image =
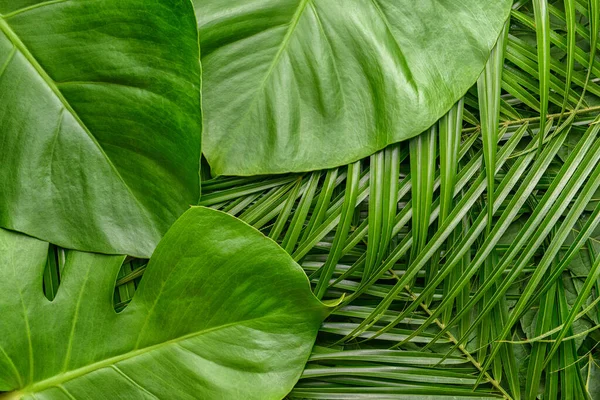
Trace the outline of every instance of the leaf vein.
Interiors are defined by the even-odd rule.
[[[17,15],[42,7],[55,4],[62,3],[69,1],[70,0],[49,0],[26,7],[16,10],[2,16],[1,17],[5,19],[7,19]]]
[[[150,392],[139,384],[131,377],[128,375],[115,365],[113,365],[115,364],[111,365],[111,368],[121,375],[128,381],[142,391],[150,395],[155,399],[159,399],[157,396]]]
[[[140,200],[136,197],[123,177],[112,161],[108,156],[96,138],[84,123],[58,88],[55,81],[51,78],[12,29],[6,21],[4,17],[0,17],[0,30],[12,43],[16,47],[44,81],[48,87],[65,108],[72,116],[94,145],[105,160],[117,178],[123,185],[125,189],[131,196],[134,202],[138,205],[149,222],[153,227],[152,219],[147,210],[142,204]]]
[[[204,329],[181,336],[164,342],[138,349],[134,349],[126,353],[90,364],[68,372],[51,377],[42,381],[37,382],[30,386],[23,389],[22,393],[31,395],[62,383],[72,380],[103,368],[108,367],[121,361],[128,360],[143,354],[186,340],[233,326],[273,317],[267,314],[257,317],[236,321],[221,325]]]

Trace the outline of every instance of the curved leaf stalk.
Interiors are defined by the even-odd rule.
[[[598,44],[598,38],[600,26],[600,0],[588,0],[588,12],[587,16],[589,21],[589,34],[590,46],[589,59],[587,67],[587,72],[582,92],[579,100],[575,109],[579,109],[584,101],[584,97],[590,81],[592,71],[594,70],[595,61]]]

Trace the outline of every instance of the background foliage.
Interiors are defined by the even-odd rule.
[[[600,398],[597,383],[600,379],[598,286],[600,238],[599,173],[600,145],[597,121],[600,90],[596,57],[599,6],[597,1],[536,1],[515,1],[508,25],[476,86],[433,128],[414,139],[394,145],[359,162],[344,167],[311,173],[243,178],[205,179],[201,204],[227,211],[256,227],[279,242],[305,268],[319,297],[332,298],[345,294],[344,302],[324,324],[308,366],[290,398],[318,399],[413,398],[433,396],[569,399]]]

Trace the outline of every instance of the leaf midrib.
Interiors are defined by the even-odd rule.
[[[272,315],[264,315],[262,316],[233,322],[187,334],[170,340],[143,348],[130,351],[126,353],[96,362],[43,380],[21,389],[21,390],[7,393],[8,396],[17,396],[14,398],[20,398],[26,395],[40,392],[78,378],[101,369],[109,367],[123,361],[128,360],[147,353],[161,349],[198,336],[245,323],[268,318]]]
[[[277,66],[283,54],[286,50],[293,34],[294,33],[308,3],[313,0],[300,0],[297,7],[294,12],[289,23],[283,38],[263,78],[257,88],[255,93],[249,102],[243,115],[238,118],[235,124],[230,129],[232,132],[239,128],[243,122],[248,116],[252,110],[252,106],[256,103],[260,95],[264,90],[273,72]],[[228,135],[231,139],[230,141],[235,139],[237,135]]]
[[[75,111],[59,89],[54,81],[39,63],[19,37],[12,29],[5,19],[5,15],[0,14],[0,30],[9,40],[13,45],[25,58],[36,71],[48,87],[59,100],[64,108],[67,110],[86,134],[98,150],[118,179],[122,184],[142,211],[143,214],[153,227],[153,218],[148,213],[146,209],[131,189],[104,150],[96,138]]]

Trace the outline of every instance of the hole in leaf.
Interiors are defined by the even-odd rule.
[[[122,312],[127,306],[133,297],[136,289],[141,281],[142,277],[147,265],[148,261],[147,259],[140,259],[129,257],[127,257],[120,270],[116,280],[113,302],[115,311],[118,313]]]
[[[59,288],[62,273],[65,263],[66,255],[64,249],[58,246],[50,244],[48,251],[48,255],[43,277],[43,292],[47,299],[51,301],[55,298]]]

